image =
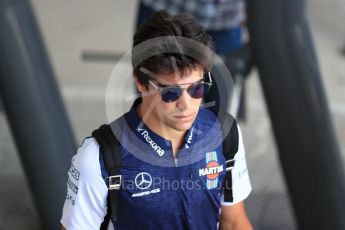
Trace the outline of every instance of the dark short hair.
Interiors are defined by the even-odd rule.
[[[214,46],[211,36],[207,34],[202,26],[192,17],[186,14],[173,16],[169,15],[166,11],[158,11],[152,15],[140,26],[133,39],[132,62],[134,75],[142,84],[147,85],[150,76],[143,72],[143,69],[147,70],[156,75],[171,74],[178,72],[180,77],[184,77],[189,75],[191,71],[200,68],[207,72],[212,68],[213,62]],[[188,48],[183,42],[179,42],[181,37],[191,39],[202,45],[203,49],[199,53],[197,58],[189,56],[182,51],[187,51],[188,54]],[[164,37],[162,36],[171,36],[169,44],[162,42],[149,43],[149,47],[143,47],[148,53],[148,57],[142,60],[141,51],[136,50],[137,45],[154,38]],[[174,50],[178,50],[182,52],[174,52],[166,51],[173,46]],[[173,65],[172,61],[176,62]]]

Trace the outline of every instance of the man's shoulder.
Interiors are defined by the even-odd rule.
[[[99,145],[96,140],[92,137],[86,137],[82,143],[79,147],[76,154],[74,155],[72,159],[72,163],[76,169],[77,168],[80,172],[83,172],[83,175],[86,176],[98,172],[99,166]]]
[[[234,121],[236,122],[236,123],[234,123],[238,125],[236,121],[236,120],[233,115],[225,111],[219,111],[219,116],[213,111],[209,109],[200,109],[197,117],[197,121],[200,122],[210,125],[214,125],[215,123],[220,124],[221,122],[221,120],[226,121],[230,121],[231,123]]]
[[[91,136],[85,138],[82,143],[79,147],[77,153],[78,156],[86,158],[87,157],[93,154],[98,153],[99,149],[99,145],[95,138]]]
[[[204,129],[209,129],[212,127],[214,127],[219,125],[219,121],[217,118],[216,114],[212,111],[208,109],[200,109],[198,113],[198,115],[196,121],[198,125],[199,128]]]
[[[216,115],[212,110],[204,108],[203,108],[199,110],[197,118],[204,121],[212,122],[216,121],[217,116]]]

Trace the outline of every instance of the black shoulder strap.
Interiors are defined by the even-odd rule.
[[[102,230],[106,230],[111,219],[116,222],[117,214],[117,206],[119,197],[119,193],[121,184],[121,174],[120,176],[121,163],[120,148],[119,143],[117,139],[114,135],[109,125],[105,124],[92,132],[92,135],[97,141],[100,146],[100,153],[104,155],[105,165],[109,173],[109,189],[107,201],[108,207],[107,213],[102,224],[100,228]]]
[[[227,112],[219,112],[218,117],[221,123],[223,139],[223,153],[225,157],[226,161],[226,173],[224,181],[223,189],[224,193],[224,201],[229,202],[233,202],[232,178],[232,170],[235,164],[235,160],[234,157],[238,150],[239,137],[238,133],[237,124],[236,120]]]

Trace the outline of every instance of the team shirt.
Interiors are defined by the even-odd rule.
[[[220,123],[214,114],[207,109],[200,109],[196,119],[186,134],[184,143],[175,159],[173,155],[171,142],[154,133],[139,118],[136,111],[138,100],[128,113],[110,124],[113,132],[121,144],[120,148],[122,181],[119,200],[117,221],[109,224],[108,229],[175,229],[194,229],[203,230],[218,229],[219,216],[221,205],[233,205],[244,200],[251,192],[251,186],[247,169],[241,131],[238,125],[239,139],[238,151],[235,157],[235,163],[232,173],[233,202],[224,202],[222,192],[222,185],[225,174],[225,160],[222,151],[222,137]],[[67,190],[67,195],[62,214],[61,223],[67,230],[88,229],[99,229],[107,210],[108,182],[109,175],[105,167],[103,156],[100,152],[98,143],[91,137],[85,139],[83,143],[79,148],[76,155],[72,158],[71,167],[68,173]]]

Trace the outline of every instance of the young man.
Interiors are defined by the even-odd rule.
[[[213,49],[211,38],[194,19],[183,15],[172,17],[162,10],[151,16],[134,35],[132,59],[136,86],[142,97],[134,102],[130,111],[109,125],[120,145],[121,171],[121,185],[117,207],[117,216],[110,221],[108,229],[196,229],[200,230],[221,229],[248,230],[252,229],[245,212],[243,201],[250,193],[251,187],[246,166],[245,155],[240,128],[236,125],[238,132],[238,148],[232,173],[232,201],[224,201],[223,184],[226,172],[226,165],[223,150],[221,125],[215,113],[205,108],[201,108],[202,98],[212,84],[210,72],[212,57],[206,49]],[[67,198],[64,205],[61,223],[64,229],[72,230],[83,229],[99,229],[107,213],[108,181],[109,173],[106,169],[104,156],[100,150],[100,146],[94,138],[87,138],[73,158],[67,185]],[[200,43],[206,50],[200,50],[198,58],[188,56],[188,42],[182,45],[181,38]],[[142,49],[134,48],[156,38],[162,38],[164,42],[150,42]],[[148,50],[152,55],[144,59],[140,57],[140,50]],[[184,52],[172,52],[168,49],[179,50]],[[166,43],[167,35],[172,43]]]

